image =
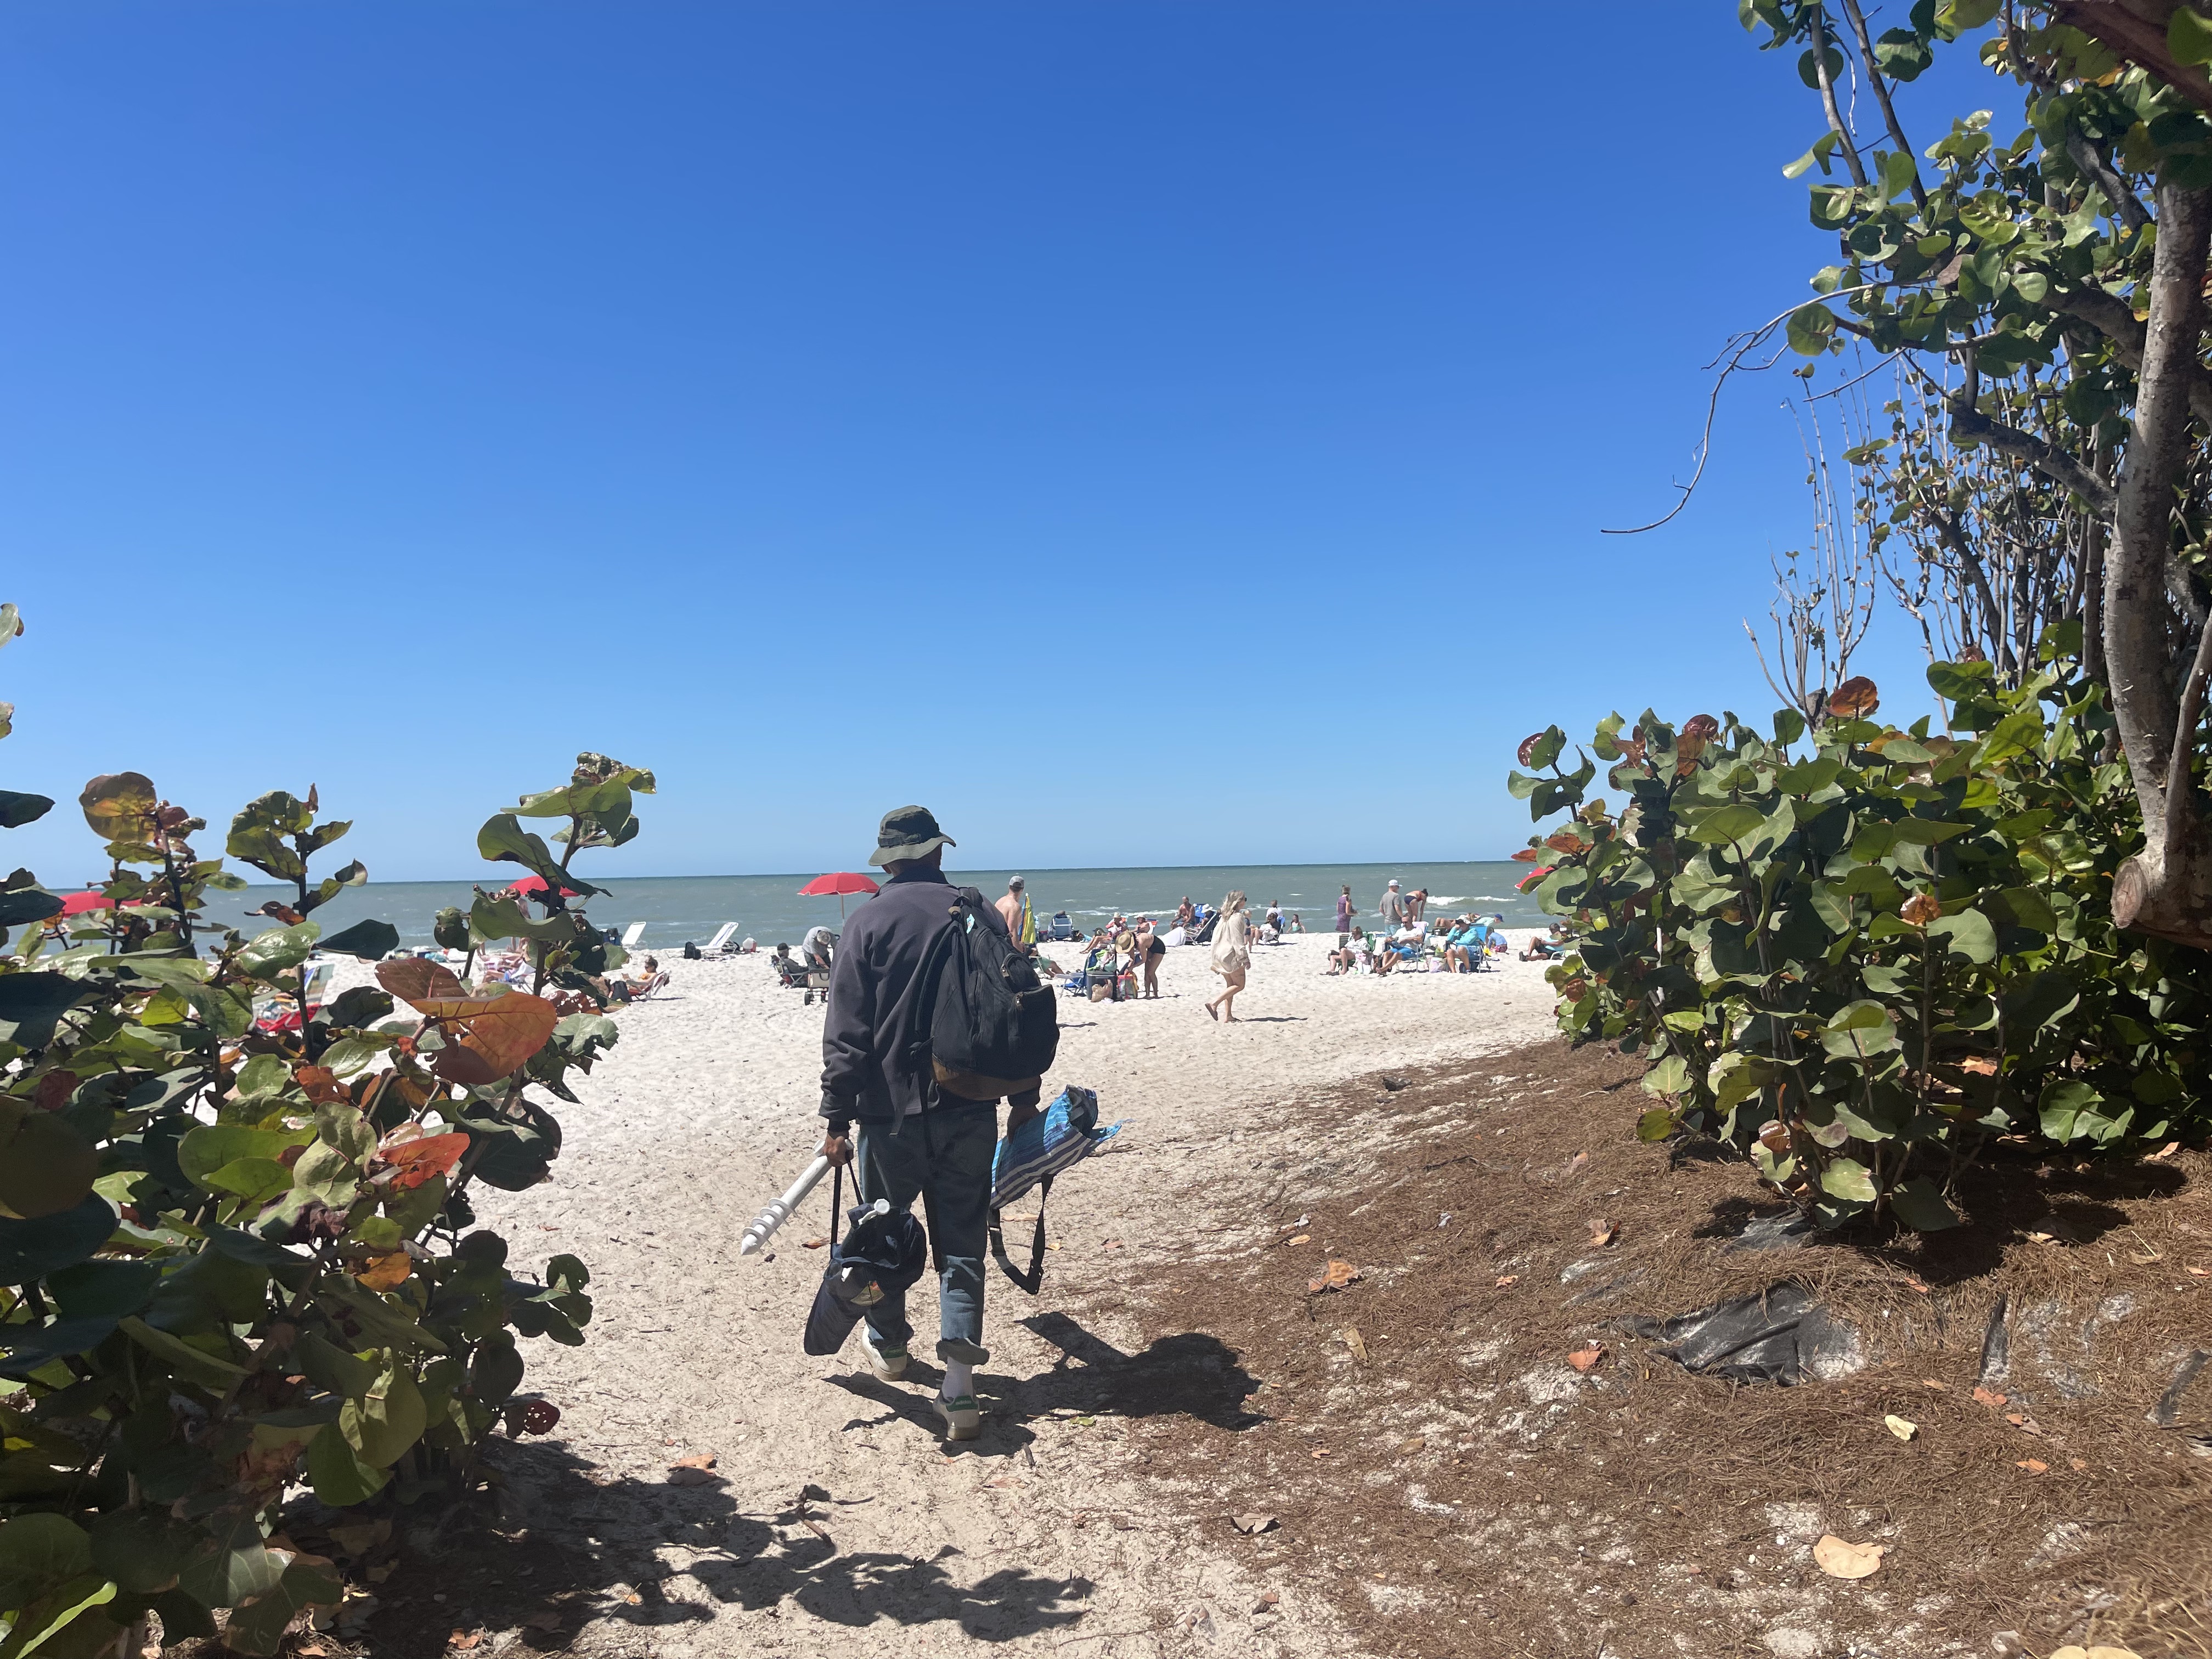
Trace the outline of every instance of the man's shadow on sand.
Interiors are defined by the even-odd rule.
[[[947,1444],[947,1450],[988,1457],[1012,1455],[1036,1438],[1030,1425],[1038,1418],[1066,1413],[1139,1419],[1182,1414],[1232,1431],[1252,1428],[1267,1419],[1244,1405],[1259,1387],[1218,1338],[1200,1332],[1159,1338],[1140,1353],[1130,1356],[1088,1332],[1068,1316],[1053,1311],[1018,1322],[1061,1352],[1059,1360],[1048,1370],[1028,1378],[979,1371],[976,1382],[987,1410],[977,1441]],[[884,1383],[865,1371],[826,1380],[880,1408],[877,1415],[849,1420],[847,1431],[873,1429],[902,1420],[934,1435],[941,1427],[930,1400],[943,1373],[916,1357],[901,1383]]]
[[[953,1576],[959,1553],[948,1545],[929,1559],[841,1548],[841,1525],[878,1499],[842,1498],[811,1485],[778,1510],[741,1511],[720,1476],[705,1472],[695,1485],[606,1474],[557,1440],[498,1443],[498,1518],[462,1506],[410,1536],[403,1570],[385,1583],[370,1633],[395,1652],[441,1652],[453,1628],[522,1629],[536,1649],[562,1649],[592,1620],[653,1627],[707,1621],[714,1609],[670,1588],[687,1577],[718,1602],[772,1613],[787,1601],[817,1619],[856,1629],[883,1620],[904,1628],[953,1627],[976,1642],[1002,1642],[1073,1626],[1086,1615],[1094,1583],[1005,1567],[969,1585]],[[946,1449],[1005,1459],[1035,1441],[1034,1419],[1059,1413],[1151,1419],[1182,1413],[1236,1431],[1267,1420],[1244,1406],[1259,1387],[1218,1340],[1198,1332],[1165,1337],[1133,1356],[1096,1337],[1063,1313],[1044,1313],[1020,1322],[1060,1352],[1059,1362],[1034,1377],[979,1375],[987,1408],[981,1437]],[[903,1423],[934,1439],[940,1427],[928,1401],[942,1373],[917,1361],[902,1384],[884,1384],[865,1372],[828,1379],[874,1409],[844,1425],[852,1433]],[[691,1554],[687,1566],[671,1567],[657,1557],[670,1546]]]

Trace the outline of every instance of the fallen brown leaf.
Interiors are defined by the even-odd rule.
[[[2164,1160],[2179,1150],[2180,1142],[2173,1141],[2167,1144],[2157,1151],[2147,1155],[2150,1160]]]
[[[1570,1176],[1577,1174],[1589,1164],[1589,1154],[1585,1152],[1576,1153],[1569,1161],[1565,1167],[1565,1173]]]
[[[1972,1397],[1977,1402],[1993,1408],[2003,1406],[2007,1401],[2008,1396],[1978,1385],[1973,1389]]]
[[[479,1645],[483,1638],[482,1631],[468,1632],[455,1630],[450,1634],[448,1645],[453,1649],[464,1651],[471,1650]]]
[[[1424,1437],[1411,1437],[1404,1441],[1399,1448],[1401,1455],[1412,1455],[1421,1451],[1425,1449],[1425,1440]]]
[[[2031,1458],[2016,1461],[2015,1466],[2032,1474],[2039,1474],[2047,1472],[2049,1465],[2039,1460]]]
[[[2089,1466],[2086,1461],[2080,1458],[2075,1457],[2069,1459],[2069,1466],[2075,1473],[2086,1472]]]
[[[1879,1570],[1887,1547],[1878,1544],[1853,1544],[1829,1534],[1823,1536],[1814,1547],[1813,1554],[1816,1564],[1826,1575],[1842,1579],[1863,1579]]]
[[[625,1603],[629,1605],[641,1605],[643,1598],[641,1594],[633,1591],[625,1595],[623,1599]]]
[[[1294,1236],[1286,1241],[1290,1244],[1295,1245],[1310,1242],[1310,1235],[1302,1233]]]
[[[1518,1283],[1519,1274],[1508,1274],[1498,1278],[1496,1283],[1497,1288],[1505,1288]]]
[[[1322,1276],[1310,1282],[1309,1293],[1319,1293],[1341,1289],[1362,1278],[1360,1271],[1347,1262],[1332,1259],[1327,1265]]]
[[[1929,1286],[1917,1278],[1908,1277],[1903,1281],[1907,1288],[1918,1294],[1925,1296],[1932,1294]]]
[[[802,1241],[801,1249],[814,1249],[825,1248],[830,1241],[825,1237],[819,1236]]]
[[[1268,1590],[1261,1595],[1255,1611],[1261,1612],[1268,1611],[1279,1606],[1281,1599],[1279,1591]]]
[[[1310,1455],[1312,1458],[1316,1460],[1327,1458],[1333,1455],[1333,1452],[1330,1449],[1323,1448],[1316,1448],[1312,1450]]]
[[[1946,1390],[1947,1385],[1939,1380],[1934,1379],[1922,1379],[1923,1386],[1940,1391]]]
[[[1238,1532],[1249,1535],[1255,1535],[1275,1528],[1278,1518],[1271,1513],[1250,1513],[1231,1516],[1232,1524]]]
[[[1579,1372],[1587,1373],[1601,1363],[1607,1352],[1603,1345],[1593,1343],[1570,1353],[1567,1357],[1567,1363]]]
[[[1607,1218],[1592,1218],[1588,1223],[1589,1245],[1594,1248],[1609,1247],[1619,1236],[1619,1224]]]
[[[2020,1413],[2006,1413],[2006,1420],[2013,1425],[2032,1435],[2041,1436],[2044,1431],[2033,1418]]]
[[[1910,1442],[1917,1435],[1918,1428],[1917,1424],[1893,1413],[1884,1417],[1885,1425],[1892,1434],[1900,1441]]]

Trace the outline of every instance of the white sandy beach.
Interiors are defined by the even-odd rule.
[[[1150,1260],[1188,1254],[1198,1210],[1251,1200],[1259,1161],[1241,1146],[1241,1112],[1371,1072],[1518,1046],[1548,1032],[1553,998],[1539,965],[1508,959],[1485,975],[1332,978],[1322,971],[1333,933],[1259,948],[1237,1024],[1216,1024],[1200,1006],[1215,985],[1203,946],[1170,951],[1159,1002],[1062,1002],[1065,1034],[1048,1090],[1076,1082],[1098,1090],[1103,1118],[1127,1122],[1119,1141],[1063,1180],[1048,1212],[1057,1244],[1034,1303],[991,1272],[982,1440],[948,1456],[926,1408],[936,1371],[918,1361],[909,1382],[884,1386],[857,1364],[858,1343],[828,1362],[800,1353],[800,1328],[824,1258],[801,1243],[827,1231],[828,1183],[775,1239],[771,1259],[738,1259],[739,1231],[807,1161],[816,1141],[821,1009],[777,987],[765,957],[665,963],[674,977],[663,996],[619,1012],[623,1041],[562,1113],[567,1143],[551,1182],[524,1194],[481,1194],[483,1218],[511,1240],[514,1269],[572,1251],[592,1267],[598,1314],[580,1350],[529,1344],[529,1384],[564,1412],[555,1434],[510,1455],[516,1521],[599,1559],[599,1612],[573,1644],[580,1655],[874,1654],[886,1640],[908,1655],[964,1651],[979,1641],[1020,1651],[1152,1655],[1161,1625],[1200,1602],[1248,1610],[1256,1592],[1177,1522],[1192,1493],[1125,1455],[1115,1419],[1051,1404],[1037,1384],[1069,1363],[1071,1322],[1038,1317],[1086,1307],[1102,1286],[1134,1294]],[[1282,1617],[1222,1630],[1217,1651],[1339,1653],[1317,1604],[1280,1585]],[[1081,1314],[1081,1337],[1128,1351],[1139,1335],[1109,1314]],[[670,1485],[669,1465],[701,1452],[716,1455],[718,1484]],[[910,1304],[925,1356],[935,1322],[933,1274]],[[1301,1149],[1270,1143],[1276,1165]]]

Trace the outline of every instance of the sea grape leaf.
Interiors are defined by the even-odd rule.
[[[0,1217],[26,1221],[73,1208],[89,1194],[100,1170],[98,1149],[64,1116],[15,1098],[0,1097]]]
[[[379,960],[398,947],[400,938],[398,928],[387,921],[365,919],[322,940],[320,948],[326,952],[349,954],[366,960]]]
[[[1832,1197],[1850,1202],[1863,1203],[1872,1202],[1877,1195],[1871,1173],[1864,1164],[1850,1158],[1834,1158],[1828,1160],[1820,1175],[1820,1187]]]
[[[260,933],[245,945],[235,959],[239,969],[254,978],[265,980],[302,964],[313,952],[321,933],[320,925],[309,921]]]
[[[58,1018],[82,1000],[95,994],[94,987],[57,973],[33,971],[0,975],[0,1042],[11,1042],[25,1048],[43,1048],[52,1040]]]

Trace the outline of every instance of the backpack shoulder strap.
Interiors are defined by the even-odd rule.
[[[957,890],[948,921],[933,938],[917,972],[915,994],[909,1012],[903,1046],[908,1061],[916,1064],[930,1045],[930,1029],[938,981],[968,920],[961,890]]]
[[[995,1208],[990,1212],[988,1228],[991,1253],[1010,1281],[1026,1294],[1035,1297],[1041,1288],[1042,1271],[1046,1244],[1044,1214],[1052,1185],[1052,1176],[1047,1175],[1041,1180],[1038,1194],[1038,1207],[1030,1248],[1030,1265],[1025,1273],[1014,1268],[1005,1246],[1000,1213]]]

